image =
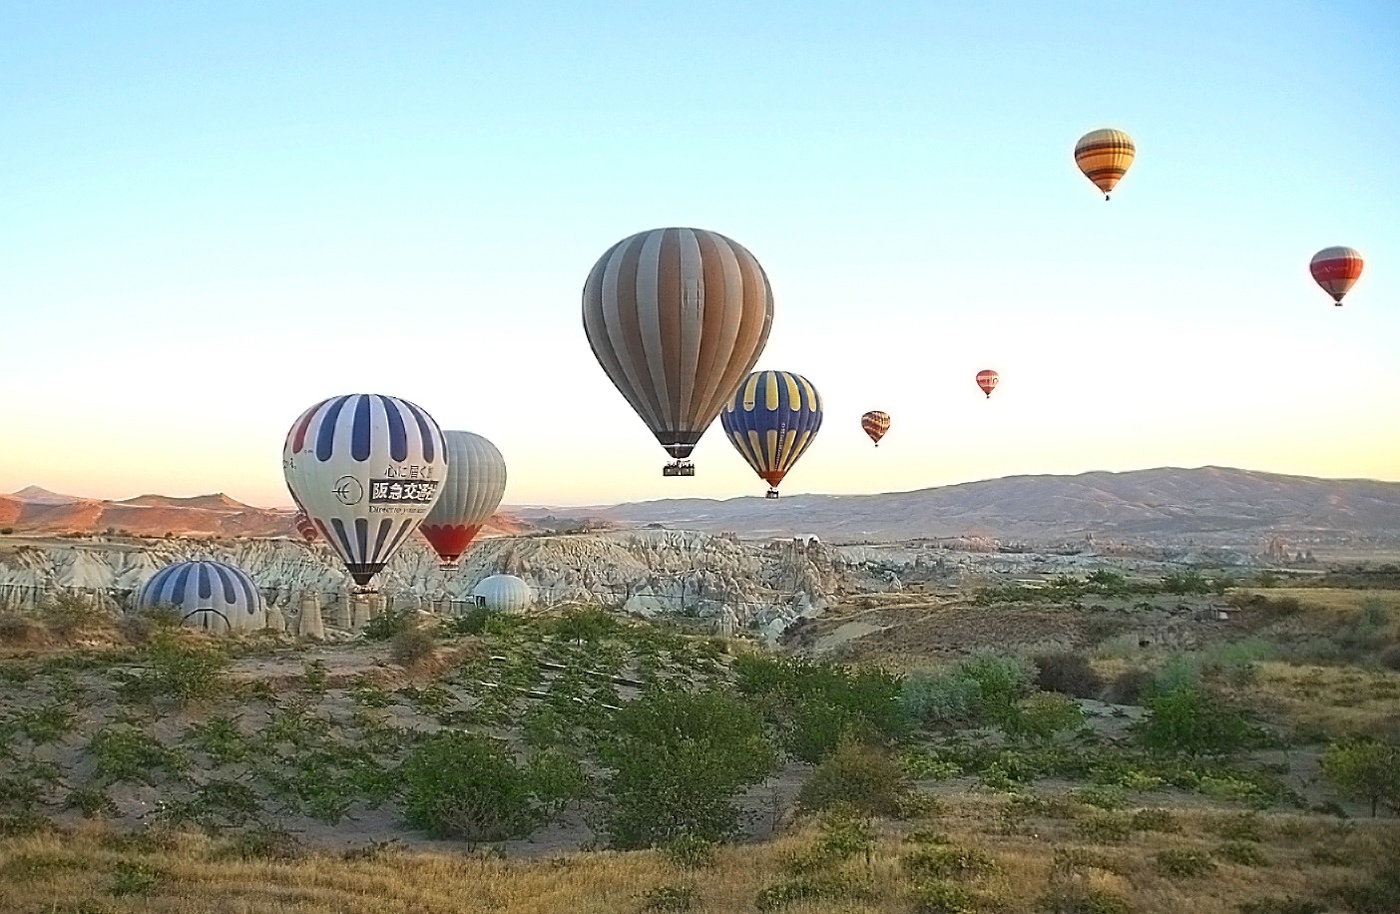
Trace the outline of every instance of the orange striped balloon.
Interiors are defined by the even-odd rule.
[[[999,382],[999,375],[995,370],[988,370],[979,371],[976,376],[976,382],[989,399]]]
[[[882,411],[868,411],[861,416],[861,427],[877,447],[880,440],[887,432],[890,426],[890,416]]]
[[[1340,306],[1343,298],[1355,283],[1361,274],[1363,261],[1358,251],[1349,247],[1338,246],[1322,249],[1311,259],[1310,272],[1317,284],[1332,296],[1336,305]]]
[[[1082,136],[1076,145],[1074,153],[1076,164],[1088,179],[1104,193],[1106,199],[1133,162],[1135,155],[1135,144],[1125,132],[1115,129],[1107,128],[1092,131]]]

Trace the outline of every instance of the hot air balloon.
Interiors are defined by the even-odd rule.
[[[182,625],[216,633],[261,631],[266,625],[266,609],[262,596],[247,574],[232,564],[210,560],[180,561],[162,568],[146,581],[138,593],[136,603],[137,610],[149,610],[163,606],[172,606],[180,616]]]
[[[1321,288],[1333,297],[1335,305],[1340,306],[1343,298],[1360,276],[1363,265],[1363,261],[1358,251],[1349,247],[1338,246],[1325,248],[1314,255],[1310,263],[1310,271],[1313,278]]]
[[[1098,129],[1085,134],[1076,145],[1074,155],[1076,163],[1085,176],[1103,192],[1107,201],[1110,193],[1129,168],[1135,158],[1135,147],[1130,137],[1122,131],[1114,129]]]
[[[861,418],[861,427],[874,443],[877,448],[881,439],[887,432],[890,426],[890,416],[882,411],[870,411],[863,414]]]
[[[583,325],[588,341],[603,370],[675,461],[664,468],[663,476],[690,476],[695,468],[685,459],[758,359],[766,343],[773,318],[773,297],[766,275],[756,259],[743,246],[717,233],[691,228],[662,228],[636,234],[617,243],[596,262],[583,289]]]
[[[319,536],[315,524],[304,511],[298,511],[294,518],[293,523],[298,534],[309,544],[315,542]]]
[[[437,502],[447,463],[443,436],[436,422],[421,408],[406,400],[379,394],[350,394],[327,399],[310,407],[291,426],[283,451],[284,477],[295,501],[301,505],[328,543],[338,553],[360,591],[373,590],[368,585]]]
[[[532,590],[526,582],[518,577],[506,574],[496,574],[488,577],[479,582],[472,591],[472,595],[479,604],[494,612],[520,612],[526,609],[533,600]]]
[[[447,469],[440,497],[418,528],[439,556],[445,569],[453,567],[500,503],[506,487],[506,466],[500,451],[487,439],[472,432],[449,430],[443,433],[448,458]]]
[[[721,414],[722,426],[734,446],[759,476],[771,485],[765,497],[778,498],[777,487],[787,473],[810,445],[821,425],[823,414],[821,398],[814,386],[805,377],[790,372],[768,370],[750,374]]]
[[[999,382],[999,376],[997,372],[993,370],[988,369],[979,371],[976,376],[976,383],[986,395],[988,399]]]

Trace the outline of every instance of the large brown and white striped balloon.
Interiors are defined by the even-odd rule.
[[[607,375],[667,451],[678,460],[686,457],[756,363],[766,343],[773,319],[773,295],[763,268],[746,248],[721,234],[693,228],[662,228],[636,234],[617,243],[596,262],[583,289],[583,326],[593,351]]]
[[[1105,200],[1131,165],[1135,157],[1135,146],[1128,134],[1118,129],[1106,128],[1088,132],[1077,142],[1074,153],[1076,164],[1088,179],[1105,194]]]

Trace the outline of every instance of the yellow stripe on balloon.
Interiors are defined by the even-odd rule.
[[[778,461],[777,468],[785,472],[790,469],[797,451],[793,448],[797,435],[797,430],[792,429],[787,431],[786,435],[783,442],[781,457]]]
[[[777,469],[776,460],[778,453],[778,431],[775,429],[769,429],[766,434],[766,449],[763,454],[763,471]]]
[[[821,406],[820,397],[816,390],[804,376],[798,376],[805,392],[805,402],[808,408],[813,411],[821,411]]]
[[[776,410],[779,406],[779,372],[773,371],[766,371],[763,373],[765,388],[765,405],[768,410]]]
[[[762,456],[762,442],[756,430],[749,430],[747,434],[747,442],[749,449],[749,454],[745,456],[752,468],[757,472],[762,472],[764,468],[764,464]]]
[[[761,376],[759,372],[750,375],[744,387],[744,391],[743,402],[745,411],[750,411],[755,407],[757,396],[757,386]]]

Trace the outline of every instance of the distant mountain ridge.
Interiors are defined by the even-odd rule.
[[[812,533],[829,538],[885,540],[973,535],[1028,539],[1098,536],[1120,539],[1195,537],[1238,540],[1276,533],[1400,538],[1400,483],[1361,479],[1327,479],[1218,467],[1187,469],[1169,467],[1123,472],[1098,471],[1069,476],[1016,476],[905,492],[873,495],[794,495],[774,501],[752,496],[726,500],[678,499],[631,503],[579,512],[611,521],[632,524],[658,523],[681,528],[762,536]]]
[[[224,537],[270,537],[295,535],[294,510],[259,508],[241,503],[223,493],[186,497],[147,494],[123,500],[102,500],[51,492],[37,486],[29,486],[14,493],[0,496],[0,528],[19,534],[90,534],[111,531],[136,536],[159,537],[169,534]],[[484,528],[483,535],[517,533],[531,527],[513,516],[497,515]]]

